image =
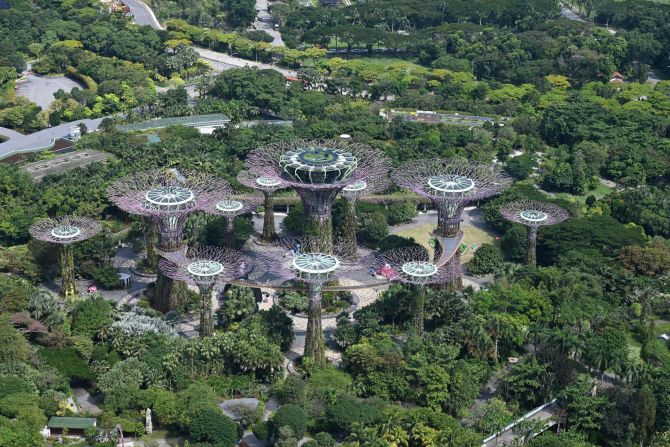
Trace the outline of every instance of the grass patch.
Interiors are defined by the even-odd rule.
[[[81,385],[87,387],[95,380],[95,375],[86,361],[79,357],[74,348],[70,347],[61,349],[51,349],[40,347],[38,351],[39,356],[48,364],[52,366],[65,376],[69,378],[72,385]]]
[[[463,239],[462,243],[469,246],[462,258],[463,263],[467,262],[472,259],[475,250],[485,243],[498,244],[494,234],[474,226],[468,225],[462,225],[461,229],[463,232]],[[428,249],[431,257],[434,255],[434,251],[429,242],[432,237],[432,234],[437,225],[432,223],[406,229],[397,233],[397,235],[410,238],[414,238],[417,242]]]
[[[587,191],[584,195],[575,195],[567,193],[557,193],[556,196],[569,201],[573,200],[583,204],[590,195],[592,195],[599,199],[605,196],[610,193],[613,189],[601,183],[600,182],[595,189]]]

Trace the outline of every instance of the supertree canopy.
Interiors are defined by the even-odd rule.
[[[60,257],[62,278],[61,293],[64,297],[70,298],[76,295],[74,263],[74,258],[72,244],[91,238],[101,231],[101,227],[98,222],[90,218],[73,216],[65,216],[57,218],[50,218],[39,220],[30,227],[29,232],[33,238],[43,241],[61,245],[61,252]]]
[[[343,141],[314,141],[297,140],[267,145],[253,150],[249,155],[246,162],[249,170],[255,178],[268,178],[280,182],[283,187],[290,187],[296,190],[302,201],[307,220],[306,234],[316,236],[326,244],[332,240],[332,203],[338,193],[346,187],[361,181],[370,183],[388,175],[389,161],[385,155],[365,145]]]
[[[260,197],[252,195],[244,196],[228,196],[221,193],[220,200],[214,201],[207,201],[200,210],[206,213],[226,218],[226,226],[225,246],[229,248],[234,248],[234,218],[251,212],[256,209],[261,201]]]
[[[363,260],[353,252],[358,252],[357,247],[342,243],[325,243],[316,236],[307,237],[282,239],[277,243],[289,251],[283,258],[272,258],[267,261],[267,268],[285,278],[303,283],[308,286],[309,305],[308,310],[308,320],[305,343],[304,356],[309,357],[319,365],[324,364],[325,360],[324,341],[321,318],[322,314],[322,292],[324,284],[337,278],[342,271],[359,270],[369,268],[370,262]]]
[[[428,251],[422,246],[410,246],[389,250],[378,255],[376,263],[376,272],[393,281],[397,281],[411,286],[414,300],[414,324],[418,334],[422,336],[424,329],[425,286],[450,282],[456,276],[460,276],[460,270],[454,271],[449,264],[440,266],[431,260]]]
[[[196,285],[199,289],[201,301],[200,316],[200,325],[199,332],[201,337],[212,336],[214,330],[212,316],[212,288],[217,283],[224,283],[247,275],[253,269],[253,262],[251,258],[241,252],[227,248],[215,247],[193,247],[187,250],[174,252],[161,252],[162,259],[159,264],[159,268],[164,274],[173,279]]]
[[[512,182],[512,178],[503,173],[500,167],[496,165],[482,163],[460,159],[445,159],[437,158],[409,162],[401,166],[393,173],[392,178],[398,185],[427,198],[432,201],[438,211],[438,221],[436,235],[441,247],[435,253],[439,255],[446,245],[459,234],[462,211],[467,204],[499,194],[509,187]],[[460,250],[455,250],[453,255],[449,261],[453,272],[460,268]],[[460,276],[451,280],[451,288],[458,289],[462,288],[462,280]]]
[[[238,181],[248,187],[261,191],[264,197],[264,218],[263,231],[261,237],[262,242],[270,243],[276,240],[277,236],[275,228],[274,213],[274,193],[279,189],[283,188],[284,183],[277,178],[271,177],[257,176],[247,170],[243,170],[238,176]]]
[[[438,158],[414,161],[404,164],[393,173],[392,178],[398,185],[416,193],[431,200],[438,210],[438,234],[444,237],[452,237],[459,231],[462,211],[467,204],[499,194],[509,187],[512,182],[512,178],[503,173],[497,165],[487,164],[459,159],[442,159]]]
[[[133,174],[123,178],[110,185],[107,192],[110,200],[120,208],[128,213],[151,217],[156,223],[159,230],[158,245],[162,252],[178,251],[182,243],[182,236],[185,219],[191,213],[205,206],[230,190],[228,183],[205,173],[181,171],[174,169],[160,169]],[[175,309],[179,300],[178,290],[174,290],[172,281],[159,271],[156,283],[154,304],[159,310],[166,312]]]
[[[569,213],[564,209],[551,203],[534,201],[518,201],[508,203],[502,206],[500,210],[501,215],[507,220],[524,225],[528,228],[528,243],[526,259],[527,264],[531,266],[536,266],[536,244],[538,228],[542,226],[547,226],[561,223],[569,218]]]

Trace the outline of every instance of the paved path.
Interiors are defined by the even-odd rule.
[[[59,89],[69,93],[72,89],[76,88],[84,89],[84,87],[77,82],[65,76],[55,76],[45,77],[32,74],[28,74],[16,83],[17,87],[16,92],[17,96],[25,97],[30,101],[35,103],[44,110],[48,109],[51,104],[55,101],[54,95]]]
[[[285,76],[289,76],[293,77],[297,76],[297,72],[293,70],[281,68],[273,65],[248,60],[232,56],[222,53],[200,47],[194,46],[192,47],[199,53],[200,57],[210,63],[213,67],[215,71],[220,71],[232,68],[253,67],[261,69],[268,69],[275,70],[281,73]]]
[[[280,33],[274,29],[274,21],[268,10],[268,0],[256,0],[257,17],[252,26],[253,29],[265,31],[268,34],[273,37],[273,41],[270,43],[274,46],[284,46],[284,43]]]
[[[77,403],[83,412],[87,413],[92,416],[99,416],[104,411],[96,405],[100,401],[99,396],[95,397],[91,396],[86,389],[82,388],[74,388],[72,391]]]
[[[572,10],[570,9],[565,5],[561,4],[560,7],[560,11],[562,16],[570,20],[584,22],[585,20]]]
[[[129,7],[135,23],[152,27],[154,29],[159,30],[164,29],[149,6],[139,0],[122,0],[123,3]]]
[[[2,127],[0,127],[0,135],[7,137],[8,139],[7,141],[14,139],[19,139],[24,137],[24,135],[14,130]]]
[[[500,447],[518,445],[515,442],[518,438],[525,434],[517,433],[514,429],[521,420],[542,421],[546,422],[547,425],[545,429],[555,424],[555,421],[552,420],[556,415],[559,409],[558,405],[553,401],[528,413],[518,420],[504,429],[498,436],[491,439],[486,442],[482,443],[482,447]]]
[[[37,151],[48,147],[54,143],[54,139],[68,136],[70,128],[85,123],[89,131],[96,131],[103,118],[96,119],[87,119],[70,122],[36,132],[28,135],[24,135],[16,133],[11,136],[10,140],[0,144],[0,160],[16,153]],[[0,133],[4,133],[1,129]]]

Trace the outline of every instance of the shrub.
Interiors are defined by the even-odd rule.
[[[254,295],[252,289],[245,287],[232,286],[226,291],[225,298],[217,314],[221,324],[226,327],[232,323],[241,321],[256,312],[257,308]]]
[[[85,384],[89,383],[95,379],[95,375],[89,367],[88,363],[78,356],[74,347],[69,347],[62,349],[53,349],[41,348],[38,352],[41,358],[48,364],[54,367],[63,375],[71,380],[75,383],[80,383]]]
[[[501,239],[501,246],[505,259],[512,262],[523,262],[526,255],[528,240],[528,234],[526,228],[519,225],[514,225],[507,231]]]
[[[113,267],[108,265],[109,266],[98,267],[100,268],[94,268],[91,273],[92,280],[98,285],[104,289],[116,289],[121,288],[121,283],[119,279],[117,270]]]
[[[279,436],[279,429],[286,426],[290,427],[293,433],[298,439],[302,438],[306,429],[306,415],[303,409],[294,404],[288,404],[279,408],[272,418],[273,432],[275,436]]]
[[[111,304],[98,295],[90,299],[78,303],[73,312],[72,321],[73,331],[77,334],[84,335],[91,337],[99,331],[103,327],[109,326],[113,322],[112,315],[112,308]]]
[[[468,265],[469,272],[476,275],[479,275],[491,273],[497,270],[503,263],[502,253],[498,247],[492,244],[482,244],[476,251],[472,260]]]
[[[252,424],[251,429],[254,435],[260,440],[267,440],[270,435],[270,429],[267,422],[263,421],[260,421]]]
[[[373,406],[363,403],[352,397],[347,396],[343,396],[327,408],[325,417],[326,423],[332,433],[349,432],[354,424],[368,425],[378,419],[380,415],[379,411]]]
[[[316,442],[316,446],[319,447],[334,447],[335,445],[335,441],[334,439],[329,433],[325,432],[318,432],[314,437],[314,441]]]
[[[396,225],[411,222],[413,218],[417,216],[418,212],[416,204],[412,201],[396,201],[389,204],[387,212],[387,221],[389,225]]]
[[[281,306],[287,310],[291,312],[300,313],[307,311],[309,303],[309,299],[306,294],[296,291],[287,290],[289,291],[281,291],[278,293]]]
[[[238,436],[237,426],[230,418],[225,415],[216,407],[208,407],[195,412],[192,417],[188,429],[192,440],[199,442],[207,442],[215,444],[222,447],[231,447],[235,446]]]
[[[0,377],[0,398],[13,394],[24,393],[31,393],[35,391],[33,384],[27,381],[22,378],[17,376],[10,375]]]

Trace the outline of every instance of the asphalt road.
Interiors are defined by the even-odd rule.
[[[222,53],[199,47],[192,47],[199,53],[201,58],[213,65],[215,71],[219,71],[231,68],[252,67],[256,67],[260,69],[272,69],[281,73],[285,76],[297,76],[297,73],[293,70],[281,68],[268,64],[261,63],[239,58]]]
[[[274,31],[274,22],[268,10],[268,0],[256,0],[257,17],[252,26],[253,29],[264,31],[274,38],[271,44],[274,46],[283,46],[284,44],[283,40],[279,31]]]
[[[37,76],[33,74],[27,74],[24,80],[17,81],[17,96],[24,97],[46,110],[55,99],[53,95],[60,89],[69,92],[76,87],[85,88],[75,81],[64,76],[47,77]]]
[[[146,25],[158,30],[163,29],[153,12],[145,3],[139,0],[122,0],[124,4],[128,6],[134,19],[135,23],[142,25]]]

